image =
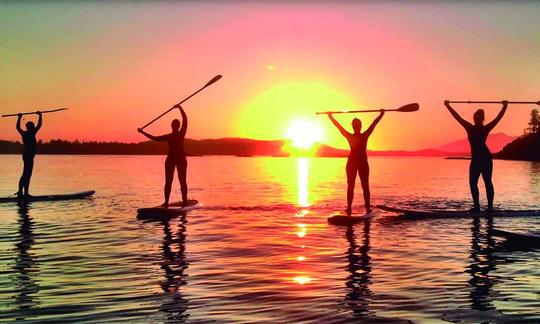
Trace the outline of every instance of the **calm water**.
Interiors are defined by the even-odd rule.
[[[98,192],[92,200],[34,203],[23,209],[11,204],[0,205],[0,320],[115,322],[119,320],[141,322],[213,321],[222,322],[330,322],[380,320],[495,322],[522,320],[540,321],[540,250],[520,251],[509,249],[490,234],[489,228],[540,230],[540,218],[401,221],[388,215],[350,228],[327,225],[326,219],[333,211],[343,209],[345,184],[343,180],[344,159],[327,159],[195,157],[189,159],[190,196],[204,202],[205,208],[166,222],[144,222],[136,219],[136,209],[161,203],[164,158],[159,156],[37,156],[32,193],[57,193],[94,189]],[[371,158],[372,195],[375,202],[404,206],[470,208],[466,176],[468,161],[427,158]],[[540,208],[540,164],[495,160],[496,205],[507,208]],[[21,164],[19,156],[0,156],[0,196],[10,195],[15,191]],[[174,197],[179,198],[178,183],[174,183]],[[357,208],[362,206],[359,191]]]

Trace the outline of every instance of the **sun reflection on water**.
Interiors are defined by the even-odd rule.
[[[296,182],[297,192],[296,203],[299,208],[294,215],[295,218],[302,218],[301,222],[296,223],[295,235],[301,240],[300,244],[298,245],[301,250],[294,260],[296,261],[292,281],[300,285],[303,285],[311,283],[313,279],[311,276],[307,275],[305,270],[308,264],[304,263],[307,259],[305,255],[305,240],[308,230],[308,224],[303,219],[307,217],[310,212],[308,208],[311,206],[309,198],[309,158],[298,158],[296,164],[297,170],[297,184]],[[303,262],[299,264],[302,267],[302,271],[298,271],[299,262]]]
[[[308,207],[311,205],[309,201],[308,179],[309,171],[309,160],[306,158],[299,158],[297,161],[297,177],[298,199],[298,206],[303,207]]]
[[[297,276],[292,279],[299,284],[303,285],[306,284],[310,283],[312,280],[313,279],[307,276]]]

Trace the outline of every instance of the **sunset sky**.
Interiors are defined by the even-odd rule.
[[[325,116],[315,116],[316,111],[349,108],[395,108],[411,102],[420,102],[421,111],[414,113],[387,113],[370,141],[370,149],[418,149],[437,146],[466,136],[444,107],[443,100],[540,100],[540,2],[429,2],[277,1],[183,1],[143,2],[63,1],[39,2],[1,1],[0,6],[0,112],[4,114],[50,107],[70,107],[66,112],[45,115],[44,127],[38,138],[47,140],[52,138],[135,142],[146,140],[135,130],[202,86],[216,74],[223,74],[222,79],[186,103],[184,107],[190,118],[188,138],[247,137],[261,139],[280,139],[286,137],[292,124],[314,124],[321,129],[320,141],[338,147],[346,147],[346,143]],[[511,106],[507,115],[495,131],[519,136],[527,124],[532,106]],[[470,120],[476,107],[485,108],[488,120],[495,116],[501,106],[456,105],[457,110]],[[16,118],[0,118],[0,139],[19,139],[14,127]],[[168,132],[171,119],[179,115],[174,112],[146,130],[157,135]],[[377,114],[356,115],[368,124]],[[337,117],[349,128],[352,114]]]

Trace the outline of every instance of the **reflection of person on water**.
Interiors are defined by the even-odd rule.
[[[17,308],[17,319],[23,321],[35,316],[35,311],[39,304],[39,297],[38,299],[39,287],[36,276],[39,271],[39,263],[35,254],[35,246],[34,222],[29,214],[29,209],[27,204],[23,203],[19,205],[18,213],[19,215],[19,235],[13,253],[14,257],[13,268],[11,274],[13,277],[14,290],[17,294],[12,300]]]
[[[182,214],[176,231],[176,235],[173,234],[169,221],[162,221],[164,233],[162,248],[163,256],[163,262],[161,267],[164,271],[165,280],[160,284],[164,294],[161,309],[166,315],[168,322],[185,322],[189,316],[187,312],[188,308],[188,302],[184,297],[182,293],[182,287],[187,284],[185,272],[190,264],[186,259],[186,248],[185,244],[186,236],[186,214]],[[175,252],[173,248],[173,244],[178,248]]]
[[[469,169],[469,183],[474,205],[470,212],[480,212],[478,181],[481,174],[485,184],[488,206],[487,212],[493,211],[494,189],[492,182],[492,175],[493,165],[491,153],[486,144],[487,137],[490,131],[497,125],[504,115],[506,111],[508,102],[503,100],[503,106],[497,117],[488,124],[484,125],[484,112],[481,108],[474,113],[474,125],[464,120],[451,106],[447,99],[444,103],[447,108],[455,119],[464,127],[467,133],[471,151],[471,161]]]
[[[33,122],[26,122],[26,132],[21,127],[22,114],[20,112],[18,115],[16,127],[17,131],[20,133],[24,145],[23,158],[24,165],[23,172],[20,178],[17,196],[18,198],[27,197],[31,197],[29,193],[29,186],[34,164],[34,158],[36,154],[36,145],[37,147],[36,135],[42,126],[42,116],[41,112],[37,112],[39,117],[37,126],[35,126]]]
[[[347,162],[346,169],[348,189],[347,190],[347,214],[352,214],[352,204],[354,196],[354,187],[357,174],[359,175],[363,191],[366,213],[371,213],[370,199],[369,178],[369,167],[367,157],[367,142],[374,129],[384,115],[384,110],[381,110],[379,115],[364,133],[361,133],[361,129],[362,125],[360,119],[354,118],[352,122],[353,134],[346,131],[333,116],[332,113],[328,113],[328,116],[333,123],[347,140],[351,150]]]
[[[171,124],[172,133],[160,136],[154,136],[147,133],[141,129],[138,129],[139,132],[148,138],[155,141],[164,141],[168,143],[168,152],[165,164],[165,183],[164,192],[165,200],[163,204],[164,207],[168,207],[170,194],[175,168],[177,169],[179,179],[181,187],[182,199],[185,206],[187,206],[188,200],[187,196],[188,192],[188,188],[186,179],[187,165],[187,161],[183,146],[187,128],[187,116],[182,107],[181,106],[177,106],[182,116],[182,124],[178,119],[174,119]]]
[[[492,289],[495,283],[494,276],[490,275],[491,271],[495,270],[496,266],[496,261],[493,254],[495,243],[492,232],[494,226],[493,221],[493,217],[489,216],[486,220],[486,225],[485,234],[481,233],[481,222],[480,218],[475,216],[473,222],[471,229],[472,235],[470,257],[470,264],[465,272],[469,272],[471,276],[468,282],[471,289],[469,296],[471,300],[471,308],[482,311],[495,310],[496,308],[493,304],[492,298],[493,294]]]
[[[363,316],[370,315],[371,312],[369,308],[370,301],[372,294],[370,287],[371,283],[371,259],[369,255],[370,247],[370,221],[366,219],[364,226],[364,233],[361,245],[356,243],[355,235],[353,226],[348,226],[345,235],[349,244],[349,248],[346,253],[348,263],[346,268],[349,273],[347,278],[346,285],[348,289],[345,300],[346,305],[352,309],[354,316]]]

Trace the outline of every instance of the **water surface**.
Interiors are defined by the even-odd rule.
[[[540,231],[540,221],[535,218],[400,220],[390,214],[349,228],[328,225],[326,219],[333,211],[345,209],[344,159],[189,157],[190,196],[204,202],[204,208],[168,221],[145,222],[136,219],[136,209],[162,203],[163,156],[38,156],[31,191],[36,194],[59,193],[92,189],[97,191],[95,198],[76,201],[32,203],[25,207],[9,204],[0,205],[0,321],[89,321],[98,322],[137,321],[299,322],[322,321],[329,322],[381,320],[503,322],[519,320],[540,321],[540,250],[518,250],[508,247],[490,233],[493,228]],[[371,186],[374,203],[414,207],[470,208],[467,175],[468,161],[433,158],[371,158]],[[540,208],[540,163],[495,161],[496,207],[517,209]],[[15,191],[22,162],[18,156],[0,155],[0,196],[10,195]],[[361,192],[358,183],[355,210],[362,212]],[[179,198],[179,183],[174,183],[173,198]],[[481,196],[485,205],[485,195],[481,186]]]

